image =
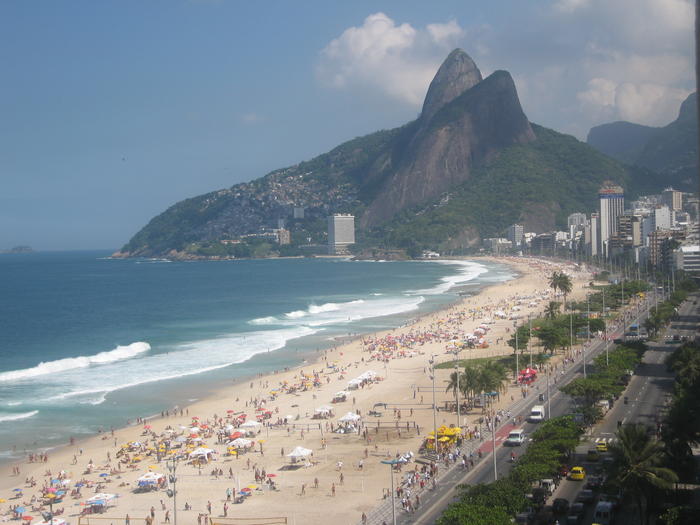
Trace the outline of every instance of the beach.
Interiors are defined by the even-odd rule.
[[[209,517],[286,517],[290,523],[327,523],[331,514],[335,523],[357,523],[382,501],[389,486],[388,470],[380,461],[410,453],[417,457],[418,449],[433,426],[432,396],[429,361],[443,362],[455,359],[455,345],[482,327],[484,344],[458,353],[460,360],[514,353],[506,343],[514,326],[514,315],[520,325],[531,315],[541,313],[550,300],[561,301],[547,285],[552,271],[566,270],[575,286],[567,299],[581,299],[591,275],[571,264],[524,258],[497,258],[517,271],[518,278],[486,287],[481,292],[399,328],[365,335],[320,352],[301,366],[232,384],[197,402],[165,411],[160,415],[49,451],[48,457],[2,466],[0,519],[8,518],[9,505],[22,504],[35,523],[41,520],[42,488],[65,486],[67,493],[55,507],[69,523],[76,523],[87,499],[101,493],[118,495],[100,516],[122,524],[126,515],[137,522],[153,514],[155,523],[173,522],[172,500],[164,490],[145,490],[136,494],[137,480],[150,472],[156,484],[168,474],[165,459],[190,448],[190,453],[177,464],[177,520],[192,524]],[[473,409],[458,420],[455,412],[439,410],[436,426],[459,426],[464,430],[479,427],[482,409]],[[435,385],[436,405],[442,407],[455,397],[445,387],[452,369],[436,369]],[[228,456],[230,438],[236,431],[254,442],[249,450]],[[511,382],[507,391],[501,393],[495,409],[504,409],[522,390]],[[311,456],[301,452],[295,464],[288,455],[297,447],[313,451]],[[188,462],[196,450],[210,461],[194,464]],[[338,421],[349,413],[361,416],[356,424]],[[328,413],[324,405],[332,409],[333,416],[323,420],[313,416]],[[332,402],[340,391],[347,392],[344,401]],[[559,353],[550,363],[556,367],[564,356]],[[233,502],[241,492],[248,493],[240,504]],[[239,423],[255,421],[260,414],[261,425]],[[418,464],[409,462],[403,469],[411,470]],[[347,433],[334,432],[339,426],[348,429]],[[81,482],[80,494],[70,495]],[[169,445],[165,450],[158,448],[166,439]],[[176,454],[166,452],[177,444]]]

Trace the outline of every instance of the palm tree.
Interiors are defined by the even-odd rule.
[[[555,319],[559,313],[559,311],[560,303],[555,301],[550,301],[546,309],[545,310],[545,317],[549,319]]]
[[[646,511],[646,501],[654,490],[671,488],[673,483],[678,481],[678,476],[670,469],[659,466],[662,462],[663,454],[661,443],[650,438],[644,425],[625,425],[616,433],[617,439],[611,446],[610,450],[613,460],[610,474],[611,480],[635,499],[640,516],[640,523],[644,524],[647,520]]]
[[[562,272],[558,272],[554,271],[549,279],[549,286],[553,289],[555,294],[558,289],[564,296],[564,306],[566,309],[566,298],[568,294],[572,291],[573,286],[570,277],[566,273]]]

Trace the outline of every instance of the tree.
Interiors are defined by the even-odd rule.
[[[650,438],[644,425],[624,425],[617,433],[617,439],[609,448],[613,460],[610,475],[611,481],[633,497],[637,505],[640,523],[645,524],[648,518],[646,510],[646,503],[650,495],[656,490],[670,489],[673,483],[678,481],[677,475],[670,469],[660,466],[663,459],[663,450],[659,441]]]
[[[545,310],[545,317],[551,320],[555,319],[559,313],[560,303],[556,301],[550,301],[548,305]]]
[[[571,292],[572,288],[572,284],[571,280],[567,274],[563,272],[554,271],[549,279],[549,285],[555,292],[555,294],[558,289],[564,296],[564,304],[566,308],[566,299],[567,295]]]

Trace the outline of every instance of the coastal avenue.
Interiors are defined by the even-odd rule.
[[[672,377],[666,371],[663,362],[672,349],[663,342],[652,344],[643,361],[624,393],[630,400],[626,406],[620,399],[591,433],[591,442],[584,443],[577,452],[586,452],[591,446],[592,439],[613,436],[618,421],[655,424],[664,402],[665,394],[671,390]],[[489,455],[491,448],[491,437],[488,433],[482,443],[464,442],[464,452],[481,450],[485,457],[472,470],[466,472],[458,465],[440,478],[437,490],[424,494],[420,508],[414,513],[409,515],[402,512],[397,515],[397,523],[404,524],[427,525],[435,522],[449,504],[459,497],[458,485],[488,483],[494,480],[493,464]],[[559,378],[556,385],[550,382],[550,397],[546,405],[551,411],[551,418],[572,412],[571,399],[558,390],[558,386],[567,383],[583,373],[583,360],[579,358]],[[497,430],[496,467],[499,477],[508,472],[512,464],[509,456],[514,449],[518,456],[525,447],[508,447],[500,446],[512,428],[522,428],[528,436],[537,429],[537,425],[527,422],[513,427],[512,423],[508,421]],[[541,393],[546,395],[546,377],[539,378],[534,389],[527,398],[518,400],[509,407],[513,416],[522,416],[524,421]],[[629,311],[624,325],[609,334],[609,340],[619,337],[625,332],[625,327],[635,323],[642,325],[647,316],[648,308],[654,308],[648,296],[644,303]],[[697,306],[690,301],[683,305],[680,314],[684,335],[698,325]],[[565,480],[555,492],[553,497],[563,497],[572,502],[583,484]],[[594,339],[585,354],[587,363],[606,350],[605,340]],[[656,297],[660,302],[664,297]]]

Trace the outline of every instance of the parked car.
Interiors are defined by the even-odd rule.
[[[572,480],[584,480],[586,476],[586,473],[584,468],[580,466],[574,466],[569,473],[569,478]]]
[[[595,495],[593,491],[589,489],[584,489],[579,492],[576,497],[576,502],[580,502],[585,504],[593,502],[595,498]]]
[[[553,503],[553,511],[557,514],[566,514],[569,510],[570,505],[568,500],[564,498],[556,498]]]
[[[584,488],[594,490],[599,489],[602,485],[604,481],[603,477],[601,476],[589,476],[584,487]]]

